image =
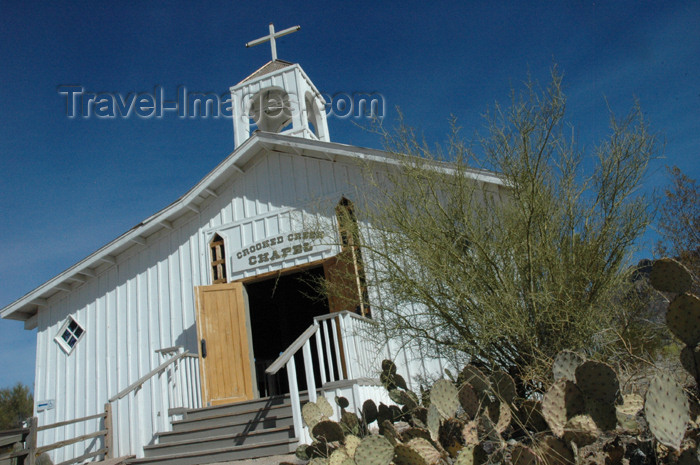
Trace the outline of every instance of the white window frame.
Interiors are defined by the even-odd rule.
[[[54,339],[66,354],[70,355],[79,342],[85,334],[85,329],[76,319],[71,316],[69,316],[61,327]],[[73,322],[81,332],[76,336],[77,331],[69,328],[69,327]],[[70,334],[69,341],[66,341],[63,336],[67,332]],[[71,347],[69,342],[71,338],[75,338],[75,341]]]

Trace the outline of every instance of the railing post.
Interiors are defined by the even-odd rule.
[[[310,346],[310,342],[308,339],[303,346],[303,351],[304,369],[306,378],[308,395],[311,402],[315,402],[317,399],[316,386],[313,365],[313,363]]]
[[[27,457],[28,465],[35,465],[36,461],[37,441],[37,437],[38,417],[31,417],[29,421],[29,432],[26,439],[26,446],[28,453]]]
[[[329,331],[330,333],[329,324],[329,320],[326,319],[322,321],[323,335],[326,351],[328,357],[329,373],[329,378],[331,382],[336,381],[336,375],[333,373],[338,373],[338,380],[340,377],[340,370],[343,368],[338,365],[337,370],[338,371],[334,370],[334,366],[331,349]]]
[[[301,444],[305,441],[302,422],[301,409],[296,373],[296,367],[293,355],[289,360],[286,365],[287,374],[290,392],[290,399],[292,410],[294,430],[294,434]]]
[[[323,353],[322,338],[320,331],[317,331],[315,335],[317,352],[320,371],[321,382],[321,386],[325,385],[327,381],[326,373],[325,358]]]
[[[347,374],[347,379],[355,379],[355,374],[354,364],[351,359],[350,361],[348,347],[348,341],[345,340],[348,336],[345,325],[344,316],[346,316],[341,314],[338,318],[339,332],[344,341],[342,345],[342,348],[346,364]]]
[[[107,431],[104,437],[104,444],[106,451],[105,455],[105,459],[114,458],[115,455],[113,449],[113,433],[114,435],[112,420],[112,408],[111,403],[107,402],[105,406],[104,429]]]

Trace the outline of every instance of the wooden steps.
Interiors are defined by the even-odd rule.
[[[288,396],[277,396],[227,405],[185,411],[183,420],[172,421],[173,431],[158,434],[155,444],[144,447],[144,458],[127,460],[125,464],[149,464],[194,465],[288,454],[296,448],[297,441],[293,432],[292,412]]]

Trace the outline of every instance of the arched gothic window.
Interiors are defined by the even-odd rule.
[[[224,242],[223,238],[216,233],[209,244],[211,256],[212,284],[225,283],[227,282],[226,261]]]

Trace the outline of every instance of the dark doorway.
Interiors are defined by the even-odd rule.
[[[259,392],[262,397],[288,392],[286,371],[282,368],[275,377],[266,376],[265,369],[311,325],[314,317],[329,313],[328,299],[316,297],[311,281],[324,277],[323,267],[319,266],[294,273],[246,284],[250,313],[253,347]],[[297,377],[301,389],[305,389],[305,380],[302,366],[297,364]]]

